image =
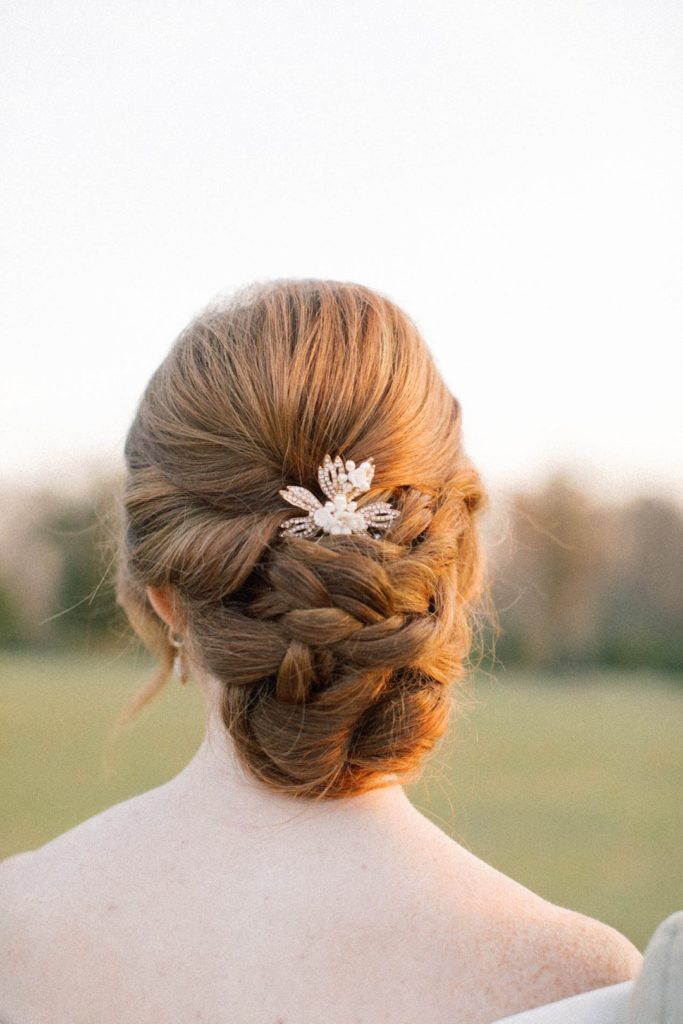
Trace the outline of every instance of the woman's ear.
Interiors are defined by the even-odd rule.
[[[169,587],[158,587],[146,586],[146,594],[151,604],[157,614],[174,632],[182,634],[184,630],[184,623],[178,607],[178,603]]]

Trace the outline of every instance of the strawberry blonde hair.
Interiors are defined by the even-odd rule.
[[[460,404],[447,388],[415,324],[393,302],[365,286],[326,280],[279,280],[252,285],[208,307],[183,330],[145,388],[125,443],[126,476],[122,499],[116,595],[136,632],[160,661],[157,672],[124,713],[127,720],[166,684],[175,652],[166,627],[150,605],[144,588],[169,586],[183,611],[190,659],[222,684],[220,713],[241,764],[256,779],[281,792],[313,798],[347,797],[386,784],[387,773],[409,782],[447,728],[453,683],[465,680],[477,614],[488,596],[476,520],[487,499],[478,473],[462,450]],[[293,512],[277,492],[290,483],[318,492],[317,469],[326,453],[357,461],[372,457],[377,467],[370,491],[358,501],[388,500],[401,512],[383,536],[326,534],[310,539],[279,536],[279,527]]]

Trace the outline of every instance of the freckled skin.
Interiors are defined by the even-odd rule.
[[[488,1024],[508,1014],[635,976],[643,957],[624,936],[598,921],[550,904],[459,846],[413,807],[398,784],[357,797],[315,806],[278,795],[242,776],[224,734],[210,716],[205,740],[192,761],[171,782],[106,810],[36,850],[0,863],[0,1019],[17,1024],[160,1024],[185,1024],[189,1019],[214,1024],[377,1024],[384,1021],[394,1024]]]

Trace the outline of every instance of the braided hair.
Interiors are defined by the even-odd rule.
[[[221,684],[220,714],[242,765],[256,778],[281,792],[314,798],[347,797],[387,783],[387,774],[410,781],[448,726],[452,684],[465,679],[477,615],[488,593],[476,517],[487,501],[480,477],[462,449],[460,405],[446,386],[414,322],[390,300],[362,285],[322,280],[278,280],[251,285],[203,310],[182,332],[146,386],[126,439],[116,595],[136,632],[159,658],[159,669],[130,707],[131,715],[167,682],[175,650],[145,594],[146,586],[171,587],[184,611],[190,657]],[[291,511],[277,492],[290,482],[313,487],[317,468],[328,451],[356,460],[372,454],[376,467],[371,499],[389,500],[401,513],[381,537],[364,534],[328,534],[312,539],[278,534]]]

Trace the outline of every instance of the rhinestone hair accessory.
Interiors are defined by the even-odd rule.
[[[285,500],[296,507],[307,511],[308,515],[289,518],[281,526],[281,536],[312,537],[321,531],[327,534],[362,534],[372,529],[380,532],[388,528],[401,513],[386,502],[377,501],[358,508],[355,499],[358,495],[369,490],[375,469],[373,458],[368,458],[357,466],[353,460],[343,461],[339,455],[333,459],[327,454],[318,470],[318,481],[321,489],[328,499],[324,504],[309,490],[300,486],[290,486],[278,492]]]

